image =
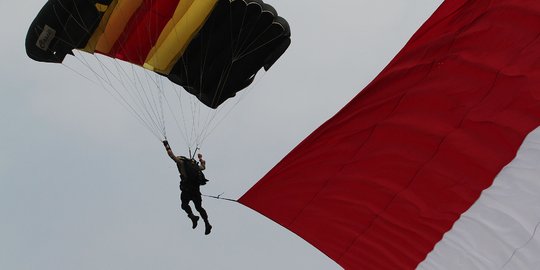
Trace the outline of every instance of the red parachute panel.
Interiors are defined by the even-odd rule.
[[[308,241],[346,269],[414,269],[426,256],[460,216],[477,200],[481,192],[492,184],[494,178],[514,157],[525,136],[540,125],[540,15],[540,1],[485,0],[444,2],[379,76],[338,113],[302,142],[238,201],[272,219]]]
[[[143,65],[147,55],[158,40],[159,35],[173,14],[180,0],[154,1],[156,0],[145,0],[130,20],[123,33],[111,51],[107,55],[140,65]]]

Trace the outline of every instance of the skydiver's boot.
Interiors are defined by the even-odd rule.
[[[187,216],[191,219],[192,223],[192,228],[194,229],[196,228],[198,223],[199,217],[194,215],[189,215],[191,216]]]
[[[205,235],[206,235],[210,234],[212,227],[208,221],[207,219],[204,220],[205,224]]]

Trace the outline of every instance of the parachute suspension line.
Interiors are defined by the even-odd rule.
[[[197,146],[195,149],[195,152],[194,150],[192,157],[191,155],[191,159],[194,159],[198,151],[199,150],[201,149]]]
[[[153,103],[155,104],[152,108],[160,109],[159,110],[156,118],[159,122],[159,128],[163,136],[163,140],[167,138],[166,124],[164,111],[163,106],[164,108],[164,100],[167,105],[170,111],[172,111],[169,103],[166,97],[165,91],[165,87],[163,81],[163,77],[152,72],[146,70],[145,74],[154,84],[158,93],[158,103]],[[150,29],[150,24],[146,24],[147,35],[149,44],[153,43],[152,38],[152,33],[158,32],[156,29]],[[140,51],[137,54],[142,62],[145,60],[145,54]],[[155,24],[157,27],[157,22],[158,18],[155,18],[156,22]],[[151,89],[150,85],[148,89]],[[153,4],[154,0],[151,1]],[[157,31],[152,31],[152,30],[156,30]]]
[[[201,139],[206,131],[209,129],[213,121],[219,113],[221,111],[221,107],[216,109],[212,109],[210,110],[204,107],[207,112],[203,121],[201,118],[201,106],[199,102],[197,108],[198,110],[197,115],[198,121],[197,125],[196,134],[194,134],[194,143],[197,145],[201,145],[202,143]],[[201,39],[203,39],[201,42],[201,47],[199,59],[201,60],[200,64],[199,79],[199,85],[200,89],[205,89],[205,84],[204,77],[207,70],[207,61],[210,51],[209,52],[210,46],[204,44],[211,44],[213,36],[211,35],[201,35]],[[212,25],[216,25],[216,21],[212,21]],[[216,93],[220,91],[219,88],[219,83],[218,88]],[[215,95],[213,100],[214,102],[216,97]]]
[[[118,81],[122,86],[125,92],[117,91],[117,95],[121,97],[131,108],[136,105],[138,109],[133,109],[134,113],[140,116],[143,122],[145,122],[149,129],[154,133],[159,134],[159,130],[159,126],[154,122],[156,122],[155,118],[147,107],[142,96],[141,92],[144,92],[144,86],[141,81],[138,74],[134,70],[132,65],[132,75],[130,76],[118,61],[113,59],[112,62],[121,78],[116,77]],[[105,64],[101,64],[103,68],[106,68],[110,71]],[[125,81],[126,82],[130,82],[130,86],[126,85]],[[108,72],[102,71],[106,74]],[[129,98],[130,101],[126,100]],[[156,137],[160,138],[159,135]],[[113,74],[115,72],[110,72]],[[101,61],[97,60],[101,63]]]
[[[274,38],[270,40],[247,52],[246,53],[247,48],[248,48],[257,41],[259,37],[263,36],[264,32],[265,33],[271,28],[272,24],[271,24],[263,31],[262,31],[253,39],[251,43],[247,44],[245,47],[246,43],[245,45],[246,40],[244,40],[242,44],[236,46],[237,51],[234,52],[233,62],[234,61],[236,61],[246,56],[263,47],[277,39],[281,37],[281,36],[274,37]],[[252,28],[249,33],[248,35],[252,35],[254,29]],[[245,17],[245,12],[244,14],[244,19]],[[260,14],[259,17],[261,16]]]
[[[235,48],[236,49],[233,53],[233,60],[234,62],[242,58],[241,54],[246,50],[243,48],[248,48],[265,32],[271,27],[269,25],[265,30],[258,34],[256,38],[254,38],[252,42],[246,45],[247,39],[243,40],[241,44],[237,44]],[[254,28],[255,27],[252,27],[247,35],[247,36],[251,36],[253,34]],[[263,14],[259,14],[258,17],[260,18]],[[244,13],[244,18],[245,20],[246,13]],[[244,21],[243,19],[242,26],[243,26]],[[260,48],[259,46],[257,49]]]
[[[201,54],[199,58],[200,59],[199,74],[200,74],[199,79],[199,83],[200,89],[204,89],[205,84],[204,80],[203,80],[206,68],[206,65],[209,53],[209,46],[204,47],[206,48],[201,48],[200,53],[201,51]],[[204,121],[205,124],[202,125],[202,128],[198,126],[198,131],[199,131],[196,137],[195,138],[195,143],[198,145],[202,144],[201,140],[200,142],[201,133],[208,127],[209,123],[208,121]],[[201,46],[203,46],[203,44],[210,44],[212,39],[212,35],[204,35],[204,37],[201,33],[201,39],[206,38],[204,39],[208,39],[208,43],[203,40],[201,42]],[[209,115],[212,114],[214,115],[218,112],[214,111],[209,111],[211,112],[206,115],[206,119],[208,119]],[[215,24],[215,22],[211,23]]]
[[[182,122],[184,128],[180,127],[179,121],[175,119],[178,127],[183,136],[186,143],[188,147],[194,146],[194,139],[197,132],[198,124],[200,123],[196,120],[199,119],[200,109],[201,105],[196,102],[193,97],[189,95],[185,98],[182,95],[182,90],[178,89],[178,86],[174,85],[173,86],[174,91],[177,97],[180,113],[179,112]],[[184,67],[185,74],[181,75],[184,75],[187,81],[188,86],[192,84],[189,81],[189,70],[188,72],[185,56],[180,58]],[[178,29],[174,27],[174,33],[177,39],[180,40]],[[189,113],[183,113],[188,110],[184,105],[189,105]],[[188,117],[191,117],[191,121],[188,125]],[[175,23],[179,23],[176,20]],[[173,117],[175,114],[173,112]],[[188,126],[190,127],[188,130]]]
[[[155,82],[159,84],[160,93],[161,92],[159,97],[160,97],[159,104],[161,112],[161,121],[163,137],[166,139],[167,137],[167,133],[165,117],[164,109],[165,105],[166,105],[177,126],[179,126],[178,121],[173,111],[172,107],[167,98],[167,96],[165,92],[165,84],[164,84],[162,79],[156,76],[157,82]]]
[[[167,102],[163,82],[160,76],[144,68],[131,65],[131,77],[122,67],[121,69],[126,78],[132,78],[132,83],[135,95],[131,95],[134,101],[136,101],[140,106],[141,110],[145,112],[148,120],[158,133],[161,134],[160,140],[166,139],[167,137],[164,109],[164,99],[166,104]],[[145,28],[148,32],[148,37],[150,40],[151,34],[151,30],[148,23]],[[143,53],[139,50],[136,55],[140,58],[138,60],[143,61]],[[144,79],[141,79],[141,73],[144,73]],[[120,69],[121,65],[117,64],[117,69]],[[124,44],[120,43],[122,50]],[[115,63],[119,63],[119,60],[115,60]]]
[[[282,36],[278,36],[262,44],[257,47],[256,47],[249,51],[245,52],[245,51],[240,55],[236,58],[234,59],[237,60],[241,59],[244,57],[265,46],[268,44],[269,44],[275,40],[281,37]],[[265,32],[270,29],[270,26],[266,28],[258,37],[262,35]],[[252,43],[248,45],[249,48],[249,45],[253,44],[253,41]]]
[[[202,49],[200,51],[202,55],[200,55],[199,59],[201,59],[200,63],[200,67],[199,74],[200,74],[199,79],[199,84],[201,89],[203,89],[205,83],[203,79],[206,65],[207,60],[209,52],[209,46],[206,46],[206,48],[204,48],[204,54]],[[212,36],[210,35],[204,35],[204,37],[208,39],[208,42],[205,44],[210,44],[210,43]],[[201,43],[201,45],[205,43],[204,40]],[[201,33],[201,38],[203,38],[203,36]]]
[[[268,73],[264,72],[261,77],[257,80],[246,89],[243,91],[246,91],[245,94],[241,95],[235,102],[225,113],[221,114],[220,113],[221,117],[211,129],[205,133],[200,142],[202,144],[213,132],[229,115],[237,106],[241,101],[245,99],[247,95],[251,93],[253,90],[251,89],[256,89],[257,85],[261,82],[266,75]]]
[[[225,87],[227,82],[228,82],[228,78],[232,69],[233,62],[233,58],[232,56],[235,54],[232,54],[231,59],[228,66],[223,70],[222,70],[218,84],[218,88],[214,95],[212,102],[213,103],[222,97],[222,92]],[[234,42],[232,36],[233,36],[232,31],[232,19],[230,15],[229,18],[229,29],[230,43],[229,45],[232,53],[234,50]],[[244,12],[242,23],[240,29],[243,29],[243,25],[245,20],[245,15],[246,13]],[[229,4],[229,14],[233,13]]]
[[[150,81],[154,81],[151,74],[145,72],[145,76],[147,77],[146,83],[147,82],[148,91],[143,91],[147,100],[149,107],[155,118],[152,118],[156,121],[156,125],[164,137],[165,135],[164,117],[163,108],[163,103],[162,98],[163,94],[162,89],[158,83],[154,84],[156,85],[155,90],[156,90],[155,95],[150,95],[150,99],[146,93],[151,92],[153,88],[150,84]]]
[[[79,26],[88,34],[90,34],[89,28],[84,24],[84,20],[78,9],[77,3],[73,0],[72,1],[73,5],[76,11],[78,18],[79,19],[75,19],[75,18],[68,8],[67,9],[61,1],[57,1],[57,2],[61,7],[63,10],[70,14],[70,17],[74,18],[74,22]],[[53,9],[58,20],[58,21],[62,21],[61,17],[59,16],[58,15],[56,8],[54,5]],[[75,44],[72,39],[70,44],[74,46],[72,47],[77,47],[78,44]],[[66,25],[63,25],[63,26],[65,33],[69,33],[69,31],[65,31],[66,29]]]
[[[181,125],[177,117],[176,118],[177,113],[175,112],[174,111],[171,105],[168,101],[168,99],[165,99],[167,103],[169,110],[170,111],[173,118],[186,144],[188,144],[188,136],[186,132],[187,128],[187,124],[186,123],[185,118],[183,115],[183,110],[184,112],[182,101],[181,103],[182,97],[181,99],[182,92],[175,89],[175,85],[173,85],[173,83],[169,81],[172,87],[174,94],[177,96],[178,100],[179,107],[180,113],[182,120],[183,128]]]
[[[191,100],[190,106],[192,113],[192,121],[190,139],[191,137],[190,145],[199,145],[199,140],[198,138],[202,129],[204,128],[205,124],[201,124],[202,111],[202,107],[201,103],[191,97],[190,102]],[[202,54],[204,50],[204,55],[199,55],[200,62],[200,66],[199,75],[200,73],[199,82],[199,89],[204,89],[203,72],[204,74],[206,64],[206,60],[208,55],[208,45],[205,49],[201,47],[200,51]],[[189,66],[183,60],[184,68],[186,71],[186,75],[188,86],[191,86],[190,77],[190,71],[188,70]],[[202,47],[205,43],[203,39],[209,37],[203,33],[199,32],[198,34],[202,39],[200,44]],[[213,111],[209,111],[206,115],[214,113]],[[200,91],[198,98],[201,98],[202,93]]]
[[[61,63],[64,67],[68,69],[77,74],[83,78],[96,85],[97,86],[101,86],[101,84],[85,75],[80,72],[76,71],[75,69],[65,64],[66,63]]]
[[[186,143],[188,147],[193,146],[199,125],[200,110],[200,106],[194,98],[188,95],[184,97],[180,88],[179,90],[175,92],[177,96],[178,102],[180,105],[180,113],[184,127]],[[184,65],[185,75],[187,82],[188,88],[191,84],[189,78],[189,72],[186,57],[181,57],[182,65]],[[185,103],[190,106],[188,108],[184,108]],[[189,108],[189,113],[185,113],[184,110],[188,110]],[[192,119],[188,120],[188,117]]]
[[[191,95],[187,95],[187,98],[182,97],[182,91],[176,91],[178,99],[181,106],[181,115],[184,126],[185,134],[185,141],[189,147],[201,144],[201,138],[209,126],[215,116],[220,109],[207,111],[206,115],[207,121],[201,121],[202,113],[202,105]],[[200,59],[199,84],[200,88],[204,88],[204,80],[203,82],[205,68],[209,52],[208,51],[208,45],[204,48],[201,48],[199,58]],[[186,64],[189,61],[188,56],[184,56],[180,58],[181,63],[184,67],[185,74],[181,74],[185,76],[187,87],[191,87],[189,65]],[[184,113],[186,102],[189,106],[189,113]],[[175,34],[178,38],[178,33],[175,29]],[[201,33],[199,33],[200,37],[203,38]],[[179,126],[178,120],[176,125]],[[178,129],[182,131],[182,127]],[[190,121],[187,120],[190,116]],[[191,127],[188,130],[187,126]],[[200,43],[204,44],[205,42]]]
[[[178,103],[180,108],[180,115],[182,119],[183,127],[181,127],[179,122],[175,115],[177,114],[174,112],[172,107],[168,100],[166,99],[169,109],[169,110],[175,121],[178,128],[178,129],[183,137],[185,142],[189,145],[188,140],[188,136],[186,132],[186,127],[187,127],[183,111],[183,106],[182,102],[181,93],[180,91],[176,91],[174,84],[172,88],[178,99]],[[178,41],[179,39],[178,30],[175,26],[174,29],[174,33],[177,38]],[[171,17],[174,21],[174,25],[177,25],[179,21],[177,20],[175,16]],[[173,83],[169,81],[171,85]]]
[[[190,155],[188,155],[190,159],[194,159],[196,154],[197,154],[198,150],[200,150],[199,146],[196,146],[194,151],[192,153],[192,150],[190,146],[188,149],[188,154]]]
[[[117,95],[123,100],[126,105],[130,107],[133,114],[137,116],[137,117],[147,128],[150,131],[154,134],[158,134],[155,128],[153,128],[149,119],[139,112],[144,110],[140,109],[135,109],[131,104],[135,102],[129,102],[126,98],[130,96],[131,100],[135,100],[135,98],[129,89],[137,89],[136,84],[129,77],[126,71],[122,68],[121,64],[116,61],[118,60],[111,60],[116,69],[117,74],[124,74],[123,77],[127,79],[121,79],[117,78],[118,81],[122,86],[126,94],[122,94],[120,91],[116,91]],[[160,140],[162,138],[158,135],[154,135]],[[131,86],[126,85],[126,82],[130,82]],[[112,74],[116,74],[113,71]],[[102,65],[105,66],[107,65]]]
[[[121,84],[124,90],[123,92],[117,90],[116,92],[130,107],[137,106],[133,110],[134,114],[138,115],[149,131],[150,130],[159,139],[161,139],[159,126],[155,124],[155,119],[150,112],[146,105],[142,97],[141,91],[144,92],[144,86],[141,82],[138,75],[134,71],[132,66],[132,78],[117,60],[113,59],[112,62],[121,78],[116,77],[118,82]],[[105,64],[102,63],[98,58],[98,62],[100,62],[102,67],[110,71]],[[131,86],[126,85],[127,81]],[[106,70],[102,71],[107,74]],[[110,72],[111,74],[115,74],[114,72]]]
[[[122,78],[115,77],[122,86],[124,90],[123,93],[115,88],[117,95],[121,97],[128,106],[132,108],[133,113],[138,116],[148,129],[160,140],[164,135],[160,130],[159,125],[156,124],[156,117],[152,115],[150,111],[147,107],[142,96],[141,92],[147,93],[144,90],[144,86],[140,80],[139,75],[134,72],[132,73],[134,78],[130,77],[126,71],[118,61],[113,59],[112,63]],[[106,68],[112,74],[116,74],[110,71],[105,64],[103,64],[98,58],[98,61],[104,69]],[[106,70],[102,71],[107,74]],[[127,81],[130,85],[126,85]],[[132,106],[138,107],[136,109]],[[159,136],[160,132],[162,136]],[[133,65],[132,70],[133,72]]]
[[[239,96],[232,106],[221,106],[215,110],[215,112],[210,116],[208,115],[202,130],[197,138],[197,143],[202,145],[213,132],[229,115],[236,107],[262,80],[266,74],[265,71],[260,78],[241,92],[245,93]],[[239,43],[234,41],[232,28],[231,26],[230,37],[232,56],[230,65],[222,72],[216,93],[214,96],[214,101],[221,97],[223,88],[225,87],[230,73],[233,67],[234,62],[268,43],[262,45],[251,51],[246,54],[244,47],[246,41]],[[252,27],[247,33],[244,27],[246,15],[246,12],[244,12],[238,36],[252,35],[254,31]],[[201,66],[202,72],[200,72],[201,76],[201,89],[204,83],[202,80],[204,70],[203,69],[205,62],[201,62]],[[229,22],[232,26],[232,17],[230,17]],[[201,57],[201,59],[206,59],[206,54],[205,57]],[[229,9],[232,14],[232,12],[230,5]],[[269,27],[263,31],[263,32],[267,31]],[[248,47],[252,44],[251,42]],[[261,36],[262,34],[257,35]]]
[[[65,24],[62,25],[63,30],[67,35],[68,40],[69,38],[69,42],[68,43],[66,40],[59,38],[57,38],[61,41],[73,46],[74,47],[76,47],[77,43],[76,45],[75,43],[69,34],[68,35],[69,31],[68,32]],[[53,9],[58,21],[62,21],[61,17],[59,16],[55,6],[53,6]],[[61,6],[65,11],[69,12],[63,5],[62,3]],[[78,24],[77,20],[73,20],[77,23]],[[84,30],[88,32],[86,28]],[[71,14],[70,15],[72,18]]]
[[[136,103],[137,98],[133,95],[134,90],[130,91],[129,89],[139,89],[135,81],[131,80],[127,73],[116,60],[111,60],[116,69],[121,77],[117,77],[115,72],[113,72],[109,69],[108,65],[103,63],[98,56],[94,55],[95,59],[101,68],[103,75],[98,74],[88,63],[87,68],[95,73],[100,79],[108,84],[108,86],[117,94],[114,94],[105,87],[104,87],[113,97],[122,101],[124,107],[129,108],[129,111],[155,136],[159,139],[158,130],[152,122],[151,118],[144,114],[145,110],[141,108],[140,102]],[[117,83],[121,85],[124,91],[120,91],[110,79],[109,76],[115,78]],[[130,82],[131,86],[126,85],[126,82]],[[135,109],[135,105],[141,109]],[[131,103],[128,99],[133,101]],[[86,60],[83,56],[82,59]]]
[[[129,111],[134,115],[137,120],[144,126],[157,138],[161,140],[166,134],[165,130],[164,117],[162,106],[162,89],[158,87],[157,99],[153,94],[151,100],[146,94],[151,90],[145,90],[145,85],[141,82],[140,75],[132,68],[132,76],[129,76],[125,69],[120,65],[118,61],[114,60],[112,62],[123,79],[114,76],[115,73],[110,71],[107,65],[103,64],[99,57],[94,55],[101,68],[103,75],[98,74],[91,66],[84,57],[76,57],[87,69],[94,73],[103,88]],[[110,79],[109,73],[116,79],[116,84],[120,84],[125,91],[120,91]],[[116,93],[115,95],[108,87],[104,87],[103,82],[107,82],[108,86]],[[103,32],[105,32],[104,26],[98,25],[99,29]],[[88,27],[78,24],[88,33]],[[77,14],[82,19],[81,13],[77,10]],[[126,86],[126,81],[130,83],[131,87]],[[128,101],[128,98],[133,101],[134,104]],[[148,76],[149,72],[144,73]],[[140,108],[140,112],[137,108],[134,107]],[[160,138],[159,134],[163,135]]]
[[[135,66],[132,66],[132,72],[136,79],[140,87],[137,92],[139,100],[138,100],[141,105],[145,110],[150,119],[152,120],[153,126],[163,134],[163,113],[162,104],[159,100],[161,95],[159,85],[156,84],[155,92],[150,84],[151,77],[149,73],[143,70],[139,70],[144,73],[144,76],[146,76],[146,80],[141,80],[141,76],[135,68]]]
[[[224,88],[229,75],[232,68],[229,64],[229,66],[225,68],[222,72],[220,76],[220,79],[218,83],[218,90],[217,90],[215,95],[214,96],[214,102],[218,96],[221,96],[223,88]],[[223,106],[220,106],[222,107],[216,109],[216,112],[212,113],[212,115],[208,115],[205,121],[204,127],[203,129],[199,135],[198,140],[200,140],[207,132],[207,131],[212,124],[216,118],[218,114],[223,108]]]
[[[227,82],[228,82],[228,78],[232,69],[233,60],[231,57],[231,60],[228,66],[227,66],[222,70],[218,84],[218,88],[215,93],[212,100],[212,104],[221,98],[223,93],[222,92],[225,87]],[[231,51],[233,51],[234,47],[234,43],[232,37],[232,27],[229,27],[230,30],[229,35],[231,37],[230,40]],[[211,119],[207,119],[206,123],[210,123],[215,117],[215,114]],[[232,26],[232,17],[231,19],[229,15],[229,25]],[[244,14],[242,24],[240,30],[241,28],[242,30],[245,17],[245,11]],[[233,13],[229,4],[229,14]],[[201,77],[200,79],[202,83],[202,81],[203,74],[201,71]],[[202,85],[201,83],[201,87],[202,89]],[[206,59],[206,54],[205,57]]]
[[[166,130],[165,117],[163,107],[163,100],[166,100],[165,95],[165,90],[162,77],[154,73],[150,76],[150,72],[146,72],[146,74],[151,77],[152,80],[155,84],[158,91],[159,103],[160,114],[161,128],[163,136],[166,137]],[[157,25],[158,27],[158,17],[155,17],[155,23],[156,29],[150,29],[149,23],[147,26],[148,36],[148,41],[150,45],[152,42],[152,33],[158,32]],[[146,57],[146,53],[139,52],[140,61],[144,61]],[[152,0],[152,6],[155,1]]]
[[[89,27],[86,26],[86,24],[84,24],[84,20],[78,8],[78,6],[75,0],[72,0],[73,5],[77,13],[78,18],[79,18],[81,23],[79,23],[79,20],[75,20],[75,21],[79,26],[85,30],[87,34],[90,34]],[[66,9],[60,0],[56,3],[60,3],[61,6],[66,10]],[[82,26],[81,24],[82,22]]]
[[[158,76],[152,76],[149,72],[145,72],[146,78],[147,76],[148,89],[152,89],[148,80],[149,79],[153,81],[156,87],[157,93],[157,101],[153,95],[152,97],[152,101],[154,105],[150,108],[154,109],[154,113],[156,116],[155,120],[158,120],[161,131],[164,136],[166,132],[165,127],[163,109],[163,103],[162,99],[164,94],[163,89],[163,85],[157,77]],[[152,32],[156,32],[158,31],[151,31],[154,29],[150,29],[150,24],[146,24],[147,35],[149,44],[152,43]],[[144,61],[145,56],[139,47],[138,57],[140,61]],[[155,0],[150,1],[153,3]],[[153,24],[156,25],[158,24]]]
[[[161,113],[161,117],[162,133],[164,137],[165,139],[166,137],[166,124],[164,111],[163,106],[164,108],[164,100],[166,100],[164,84],[162,78],[157,76],[153,76],[158,80],[159,85],[158,89],[160,92],[159,98],[159,102]]]
[[[223,114],[221,111],[225,110],[223,106],[219,107],[213,117],[208,122],[207,128],[202,132],[198,142],[201,144],[213,133],[213,131],[217,128],[221,122],[225,120],[228,116],[245,97],[261,80],[257,80],[255,84],[251,84],[248,88],[243,90],[244,94],[239,97],[233,105],[229,107],[227,111]],[[221,97],[221,92],[225,85],[231,70],[236,60],[235,54],[236,56],[241,50],[243,44],[235,44],[233,36],[232,27],[230,27],[230,43],[232,54],[231,62],[229,67],[227,69],[227,73],[225,77],[223,75],[220,77],[220,81],[218,85],[222,85],[221,89],[217,91],[217,95],[214,96],[214,100]],[[242,17],[242,22],[240,27],[240,31],[238,37],[244,35],[244,26],[246,15],[246,10]],[[253,32],[253,28],[246,34],[250,36]],[[218,120],[214,120],[218,115],[222,116]],[[232,26],[232,17],[230,17],[229,22]],[[229,5],[229,12],[232,13],[232,9]],[[266,73],[262,76],[266,75]]]
[[[197,137],[197,143],[202,144],[212,131],[216,128],[220,121],[216,125],[215,120],[222,110],[223,110],[224,106],[221,106],[212,113],[207,115],[202,128]],[[233,62],[232,57],[229,65],[222,70],[218,84],[218,89],[216,89],[212,102],[213,103],[221,98],[225,87],[232,69]],[[206,47],[204,57],[200,57],[201,61],[200,84],[202,90],[204,87],[204,80],[203,82],[204,73],[208,51],[208,47]],[[230,28],[229,26],[230,46],[232,52],[234,49],[234,43],[233,38],[232,25],[233,21],[231,16],[229,16],[229,22]],[[210,35],[208,42],[203,42],[200,44],[211,43],[211,37]],[[232,9],[229,4],[229,14],[232,14]],[[242,21],[242,27],[245,20],[245,12]],[[214,24],[217,22],[213,22]]]
[[[234,42],[232,38],[231,39],[231,45],[233,58],[234,60],[234,55],[236,55],[239,48],[241,48],[242,44],[234,44]],[[246,17],[246,12],[248,11],[244,11],[244,13],[242,17],[242,22],[240,28],[239,34],[238,35],[239,37],[245,35],[243,34],[244,30],[244,25]],[[253,28],[252,28],[248,35],[245,36],[248,36],[252,34]],[[232,17],[231,19],[231,25],[232,23]],[[231,35],[232,37],[232,33],[231,31]],[[231,12],[232,14],[232,9]]]
[[[252,39],[251,43],[250,43],[246,45],[247,39],[242,42],[242,44],[240,44],[236,47],[238,50],[234,52],[234,61],[236,61],[247,55],[244,51],[257,41],[259,37],[263,36],[263,34],[271,28],[272,24],[268,25],[265,30],[257,34],[256,38]],[[251,50],[248,54],[253,52],[269,43],[278,38],[279,38],[279,36]],[[253,34],[254,28],[251,28],[251,29],[248,35],[250,36]],[[258,15],[259,19],[262,15],[262,13]],[[245,17],[245,12],[244,14],[244,19]]]
[[[211,111],[206,115],[206,119],[203,122],[202,126],[198,127],[198,132],[195,138],[195,142],[199,145],[202,144],[201,138],[205,132],[210,126],[212,121],[221,109],[220,108]],[[200,60],[199,83],[200,89],[204,89],[205,83],[203,79],[205,74],[206,66],[207,59],[209,54],[209,46],[200,49],[201,54],[199,58]],[[205,44],[211,44],[212,40],[212,35],[201,35],[201,39],[205,38],[206,40],[201,40],[201,47]],[[212,20],[212,27],[217,23]],[[213,103],[216,97],[214,95]]]
[[[63,66],[85,78],[89,81],[99,86],[103,89],[128,111],[145,127],[157,138],[159,139],[159,137],[152,128],[148,125],[144,119],[126,99],[123,95],[119,94],[119,91],[114,85],[111,81],[106,72],[102,75],[96,71],[83,55],[77,52],[78,55],[74,54],[76,60],[82,65],[91,73],[95,76],[97,80],[93,80],[77,71],[75,69],[64,63],[62,63]],[[100,61],[100,66],[103,71],[104,69],[103,65]],[[116,95],[112,92],[116,92]]]

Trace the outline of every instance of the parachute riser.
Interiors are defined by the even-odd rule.
[[[188,148],[189,152],[189,155],[190,159],[194,159],[196,154],[197,154],[198,150],[200,150],[200,148],[198,147],[196,147],[194,153],[193,151],[193,155],[192,152],[191,148]]]

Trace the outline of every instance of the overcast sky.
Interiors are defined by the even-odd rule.
[[[28,270],[91,269],[341,269],[338,265],[305,241],[261,215],[237,203],[206,198],[204,204],[214,228],[211,235],[205,237],[202,226],[194,230],[179,206],[178,173],[159,141],[105,91],[62,65],[37,63],[27,57],[24,50],[24,40],[29,24],[46,1],[42,0],[0,1],[3,13],[0,26],[2,34],[0,76],[0,269]],[[304,138],[341,108],[379,73],[442,1],[438,0],[321,1],[305,0],[268,0],[289,23],[292,31],[292,46],[234,108],[207,139],[201,150],[207,159],[207,177],[213,181],[203,188],[203,193],[237,199],[243,194]],[[173,145],[181,145],[180,138],[170,138]]]

